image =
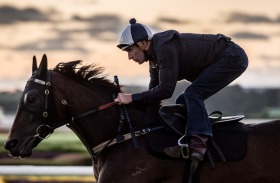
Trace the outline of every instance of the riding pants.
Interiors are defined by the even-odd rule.
[[[203,71],[200,74],[184,92],[177,97],[176,103],[185,103],[187,111],[187,127],[186,132],[187,136],[199,135],[203,135],[212,136],[212,129],[205,106],[204,101],[217,92],[226,86],[238,77],[245,71],[248,66],[248,59],[246,54],[242,48],[236,44],[232,42],[230,42],[225,50],[217,60]]]

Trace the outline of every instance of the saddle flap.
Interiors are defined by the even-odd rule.
[[[185,133],[184,132],[187,122],[187,117],[185,117],[186,111],[186,109],[184,105],[179,104],[176,104],[172,105],[166,105],[161,107],[159,111],[159,113],[162,119],[165,126],[169,129],[170,129],[177,134],[181,136]]]

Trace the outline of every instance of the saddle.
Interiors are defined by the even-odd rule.
[[[239,121],[245,117],[242,115],[223,117],[221,112],[216,111],[210,114],[209,118],[212,123],[213,133],[213,138],[209,140],[207,146],[207,150],[208,158],[205,158],[205,161],[210,161],[211,165],[213,165],[213,161],[231,161],[241,159],[245,155],[246,151],[246,137],[247,139],[246,130],[246,125]],[[154,132],[150,137],[148,141],[148,151],[154,155],[159,156],[163,158],[171,158],[164,153],[164,149],[168,147],[174,146],[178,146],[181,142],[177,140],[184,135],[185,131],[187,118],[185,114],[186,109],[184,105],[178,104],[174,105],[162,106],[159,112],[163,123],[166,128],[160,131]]]

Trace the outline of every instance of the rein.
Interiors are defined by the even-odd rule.
[[[73,120],[75,120],[81,118],[82,118],[91,114],[105,109],[113,106],[119,103],[117,102],[112,102],[105,104],[95,108],[87,112],[81,114],[73,118]]]

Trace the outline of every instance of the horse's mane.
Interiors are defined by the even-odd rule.
[[[81,65],[82,61],[78,60],[76,61],[62,62],[56,65],[52,70],[59,73],[71,78],[76,81],[86,86],[95,89],[98,84],[98,86],[102,86],[115,93],[119,92],[118,86],[113,83],[113,82],[109,81],[103,73],[104,69],[103,67],[98,67],[98,66],[94,64],[86,65]],[[147,105],[146,103],[142,103],[140,102],[133,106],[140,110],[146,110]]]
[[[100,67],[94,64],[86,65],[81,65],[82,61],[78,60],[76,61],[62,62],[56,65],[53,69],[53,71],[60,73],[77,81],[89,87],[93,87],[99,85],[99,86],[103,86],[112,90],[116,92],[117,88],[115,84],[109,81],[103,73],[104,69],[103,67]]]

